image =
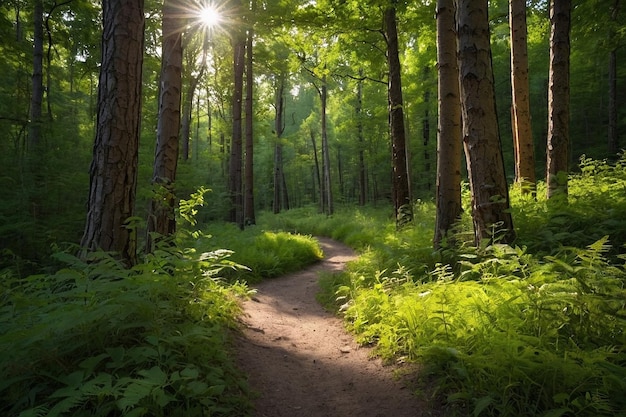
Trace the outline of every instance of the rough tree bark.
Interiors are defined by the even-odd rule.
[[[551,25],[550,42],[550,63],[548,97],[548,128],[547,151],[547,197],[552,198],[558,196],[567,198],[568,192],[569,152],[569,124],[570,120],[569,111],[570,89],[569,85],[571,4],[571,0],[552,0],[550,6],[550,21]]]
[[[162,30],[162,57],[159,94],[159,109],[155,155],[153,170],[152,185],[154,189],[147,224],[146,252],[152,252],[158,236],[165,237],[173,235],[176,230],[176,220],[175,216],[176,200],[174,186],[178,161],[181,120],[182,63],[183,59],[182,36],[181,30],[184,26],[184,20],[180,16],[179,10],[181,6],[178,0],[165,0],[163,7]]]
[[[392,192],[397,226],[400,227],[407,223],[411,222],[413,218],[407,165],[406,142],[406,136],[404,122],[404,113],[401,80],[401,69],[399,59],[399,53],[396,16],[396,10],[393,5],[384,10],[384,33],[387,44],[387,57],[389,73],[388,78],[388,90],[389,122],[392,146]]]
[[[456,7],[455,0],[437,0],[437,36],[438,70],[438,130],[437,153],[436,214],[435,233],[433,243],[435,248],[440,248],[443,239],[447,237],[453,226],[459,220],[462,211],[461,198],[461,169],[462,147],[461,114],[459,72],[457,57],[456,18]]]
[[[140,127],[144,33],[144,0],[104,0],[102,6],[103,19],[102,60],[100,74],[96,134],[90,173],[90,186],[86,224],[81,246],[87,251],[103,250],[116,252],[128,267],[136,263],[136,230],[128,223],[134,212]]]
[[[509,211],[509,200],[496,113],[490,43],[487,0],[458,0],[458,30],[460,85],[464,143],[472,200],[472,214],[475,232],[475,244],[481,244],[486,238],[490,242],[496,240],[503,243],[513,242],[515,236],[511,215]]]
[[[531,124],[529,92],[528,65],[527,40],[526,9],[526,0],[509,0],[509,11],[511,46],[511,72],[512,94],[512,120],[515,160],[516,167],[515,174],[515,181],[522,185],[522,192],[534,192],[536,180],[535,170],[534,147]]]

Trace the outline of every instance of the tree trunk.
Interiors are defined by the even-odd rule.
[[[570,0],[551,0],[550,12],[551,31],[550,36],[550,64],[548,98],[548,129],[547,152],[547,177],[546,182],[548,186],[547,197],[552,198],[558,196],[567,198],[568,188],[569,156],[569,107],[570,91],[569,84],[571,4]]]
[[[233,109],[232,114],[233,119],[232,124],[232,136],[229,171],[229,187],[231,202],[230,221],[238,225],[240,229],[244,228],[243,210],[242,175],[243,139],[242,129],[243,99],[243,86],[245,63],[245,33],[241,28],[235,35],[233,40],[234,56],[234,86],[232,102]],[[242,10],[241,3],[238,1],[238,10]]]
[[[283,169],[283,156],[282,135],[285,129],[284,114],[284,88],[285,78],[284,74],[280,74],[276,90],[275,119],[275,127],[276,141],[274,149],[274,176],[273,181],[274,187],[273,210],[274,214],[280,213],[282,209],[282,204],[284,200],[282,194],[287,191],[283,189],[284,183],[283,178],[284,174]]]
[[[324,212],[324,198],[323,185],[321,181],[321,173],[317,147],[314,130],[310,129],[310,138],[312,143],[314,160],[315,167],[314,168],[314,180],[318,187],[319,195],[320,212]]]
[[[90,170],[90,186],[86,224],[81,246],[88,251],[102,250],[117,252],[126,266],[133,266],[136,262],[136,230],[130,221],[134,213],[141,112],[144,17],[144,0],[105,0],[102,7],[103,19],[102,58],[99,86],[98,111],[93,158]]]
[[[513,242],[515,235],[511,215],[509,211],[509,200],[496,113],[490,43],[487,0],[459,0],[458,7],[459,66],[462,116],[464,131],[464,143],[472,200],[472,213],[475,232],[475,244],[480,244],[486,239],[503,243]]]
[[[618,116],[617,93],[617,48],[613,48],[609,53],[609,66],[608,77],[609,89],[608,118],[608,151],[611,156],[616,155],[619,150]],[[619,0],[615,0],[611,8],[611,23],[614,25],[617,20],[619,9]],[[609,41],[610,43],[614,42],[615,30],[611,29],[609,37]]]
[[[245,161],[244,174],[245,172],[244,185],[245,194],[244,203],[244,217],[246,225],[252,225],[256,224],[254,196],[254,136],[253,127],[254,123],[253,102],[253,86],[254,82],[253,73],[253,43],[254,33],[251,27],[247,33],[246,54],[246,79],[245,128]]]
[[[426,189],[430,192],[432,188],[432,184],[430,180],[430,176],[431,164],[430,162],[431,158],[429,150],[430,136],[430,114],[429,109],[430,95],[430,91],[425,91],[423,96],[425,108],[424,112],[424,116],[422,120],[422,132],[424,152],[423,156],[424,158],[424,176],[426,180]],[[429,71],[428,68],[430,67],[425,67],[426,76]]]
[[[324,191],[324,208],[323,212],[327,215],[331,216],[334,212],[333,198],[331,181],[330,156],[327,128],[327,83],[326,76],[325,74],[321,80],[322,84],[320,92],[321,102],[321,112],[322,160]]]
[[[173,235],[176,230],[176,222],[175,215],[176,201],[174,185],[176,175],[179,149],[179,138],[181,123],[182,55],[181,29],[184,25],[184,20],[180,18],[177,11],[180,7],[179,0],[165,0],[163,7],[162,30],[163,35],[162,44],[162,60],[160,80],[159,111],[157,126],[157,139],[152,181],[154,195],[152,199],[147,225],[146,252],[152,252],[158,237],[165,237]]]
[[[522,192],[534,192],[536,182],[534,152],[534,144],[532,136],[529,95],[527,39],[526,10],[526,0],[509,0],[509,11],[511,46],[511,75],[513,108],[512,120],[516,169],[516,182],[522,185]]]
[[[462,147],[461,116],[459,73],[457,54],[455,0],[438,0],[437,7],[437,35],[438,69],[439,73],[438,82],[438,130],[437,155],[436,218],[435,231],[433,243],[435,248],[440,248],[443,239],[449,235],[453,226],[460,218],[462,212],[461,197],[461,169]]]
[[[392,192],[396,218],[396,226],[400,227],[412,221],[413,217],[410,194],[409,180],[408,176],[403,102],[401,82],[401,69],[399,59],[399,52],[396,17],[396,10],[393,6],[384,10],[384,20],[385,36],[387,44],[387,57],[389,73],[388,82],[389,121],[392,149]]]
[[[43,5],[43,0],[35,0],[34,9],[33,58],[32,91],[30,109],[30,119],[28,139],[28,146],[30,151],[34,153],[41,143],[42,111],[43,99],[44,94],[43,81],[43,16],[44,12]]]
[[[362,104],[363,98],[363,81],[360,79],[357,86],[357,105],[355,110],[357,122],[358,150],[358,170],[359,174],[358,178],[359,192],[359,205],[365,205],[367,198],[366,174],[364,152],[365,141],[364,134]],[[364,77],[362,67],[359,71],[360,78]]]

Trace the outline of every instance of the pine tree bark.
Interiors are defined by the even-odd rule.
[[[141,107],[143,49],[144,41],[144,0],[104,0],[102,6],[103,19],[102,58],[100,74],[96,134],[90,173],[90,186],[87,219],[81,245],[85,251],[105,250],[117,253],[126,267],[136,264],[136,231],[129,222],[134,213],[136,190]]]
[[[472,200],[472,213],[475,235],[475,244],[480,244],[486,239],[491,242],[496,240],[502,243],[511,243],[515,237],[511,215],[509,211],[509,200],[496,113],[490,43],[487,0],[458,0],[458,30],[460,85],[464,143]]]
[[[526,0],[509,0],[509,12],[511,47],[511,74],[513,111],[512,112],[512,120],[516,169],[516,182],[522,185],[522,192],[534,192],[536,180],[535,170],[534,145],[532,134],[529,93],[527,38],[526,11]]]
[[[547,151],[547,197],[551,198],[559,196],[566,198],[568,193],[569,149],[569,124],[570,120],[569,111],[570,89],[569,83],[570,69],[570,42],[571,0],[551,0],[550,7],[550,21],[551,25],[550,42],[550,65],[548,95],[548,128]]]
[[[165,237],[173,235],[176,230],[176,220],[175,216],[176,200],[174,186],[178,161],[181,118],[182,62],[183,58],[182,35],[181,31],[184,26],[184,20],[179,17],[180,4],[178,0],[165,0],[163,7],[162,28],[162,57],[159,96],[159,113],[157,125],[157,139],[152,181],[153,190],[154,194],[151,201],[150,212],[148,216],[147,229],[146,252],[152,252],[158,237]]]
[[[397,228],[412,221],[413,217],[407,164],[406,139],[401,79],[401,70],[399,58],[399,51],[397,30],[396,13],[395,7],[388,7],[384,12],[384,27],[387,46],[387,57],[389,73],[388,78],[388,91],[389,121],[392,146],[392,191]]]
[[[433,243],[435,248],[439,248],[443,240],[448,237],[454,224],[459,220],[462,212],[461,197],[461,168],[462,146],[461,111],[459,76],[459,70],[457,56],[456,19],[456,9],[455,0],[437,0],[437,28],[438,78],[438,132],[437,155],[436,212],[436,223]]]

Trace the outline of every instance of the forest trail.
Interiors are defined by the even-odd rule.
[[[418,398],[411,394],[411,390],[393,375],[393,367],[383,366],[381,361],[370,357],[371,350],[357,345],[352,335],[346,332],[341,319],[326,311],[316,300],[315,296],[318,291],[318,274],[322,271],[337,272],[343,269],[346,262],[356,258],[355,253],[345,245],[330,239],[319,238],[324,254],[323,260],[301,271],[278,278],[265,281],[256,286],[257,294],[251,299],[244,302],[241,320],[244,325],[243,332],[236,342],[238,365],[248,376],[250,386],[258,395],[254,403],[254,417],[413,417],[429,415]]]

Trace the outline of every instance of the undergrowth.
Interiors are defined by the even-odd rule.
[[[282,228],[308,233],[326,232],[335,238],[344,239],[362,252],[360,259],[350,264],[345,274],[323,276],[321,298],[341,312],[361,343],[375,346],[375,353],[389,361],[412,361],[420,363],[419,382],[436,404],[441,402],[447,416],[609,416],[626,415],[626,351],[626,301],[624,255],[626,223],[626,163],[624,159],[613,165],[582,158],[580,174],[570,177],[569,204],[545,201],[543,184],[539,185],[537,199],[512,189],[512,210],[519,237],[514,246],[495,244],[478,248],[472,246],[471,222],[468,209],[458,227],[457,246],[434,251],[430,241],[433,232],[434,206],[429,202],[416,203],[416,221],[397,233],[390,218],[380,226],[380,209],[341,210],[331,218],[300,219],[294,211],[282,217]]]
[[[31,276],[25,279],[14,279],[5,275],[0,283],[2,296],[0,311],[0,414],[7,416],[165,416],[244,415],[248,407],[246,389],[228,354],[227,329],[232,327],[239,307],[234,295],[247,293],[244,284],[225,285],[218,279],[221,269],[234,267],[223,252],[199,254],[167,248],[159,250],[142,264],[128,271],[106,253],[95,253],[86,262],[62,251],[55,255],[66,267],[52,274]]]
[[[230,335],[237,327],[236,317],[240,311],[239,299],[249,293],[247,282],[279,275],[302,267],[321,258],[320,246],[313,238],[282,232],[266,232],[259,228],[250,228],[243,232],[227,224],[212,224],[206,229],[215,235],[182,227],[175,238],[160,240],[156,250],[131,270],[125,268],[109,253],[92,253],[86,260],[75,256],[76,248],[55,248],[54,271],[24,278],[18,269],[5,268],[0,271],[0,415],[9,417],[56,416],[168,416],[194,417],[207,416],[245,416],[251,411],[250,396],[244,377],[236,368],[231,355]],[[178,216],[189,225],[197,227],[197,207],[204,205],[204,196],[209,190],[202,188],[180,203]]]
[[[249,283],[257,282],[263,279],[273,278],[302,269],[306,266],[323,258],[323,253],[316,239],[309,235],[301,235],[284,231],[270,231],[270,229],[253,226],[241,231],[235,225],[228,223],[211,223],[207,231],[211,235],[210,239],[198,239],[195,245],[197,249],[202,251],[211,250],[221,247],[227,247],[231,251],[230,259],[241,265],[246,265],[245,269],[230,270],[223,273],[223,277],[244,280]]]

